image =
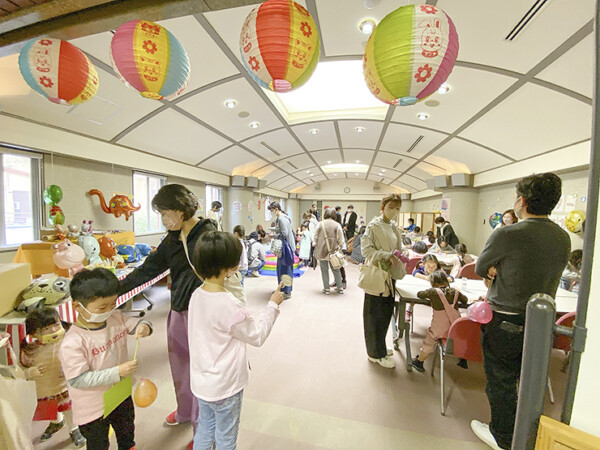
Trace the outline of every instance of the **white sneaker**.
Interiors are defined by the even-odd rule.
[[[393,349],[387,348],[387,355],[388,357],[393,356],[394,352],[393,354]]]
[[[481,422],[477,420],[471,420],[471,426],[472,430],[477,437],[487,445],[491,448],[497,450],[502,450],[497,444],[496,440],[492,434],[489,429],[489,425]]]
[[[377,358],[368,357],[369,361],[376,363],[385,368],[395,369],[395,363],[394,361],[391,357],[387,356],[386,357],[377,359]]]

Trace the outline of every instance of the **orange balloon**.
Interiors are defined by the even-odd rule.
[[[155,400],[157,396],[157,388],[155,384],[151,381],[147,379],[142,378],[139,382],[134,393],[134,400],[135,404],[139,407],[147,407],[151,405]]]

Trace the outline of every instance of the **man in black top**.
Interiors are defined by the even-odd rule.
[[[511,449],[518,395],[517,384],[520,375],[526,307],[531,296],[537,293],[545,293],[554,297],[570,252],[570,239],[567,233],[547,218],[561,197],[561,179],[552,172],[525,177],[517,183],[514,209],[520,221],[516,224],[494,230],[476,264],[476,274],[493,281],[487,299],[493,311],[493,319],[487,324],[482,326],[482,344],[484,365],[487,381],[486,391],[491,409],[491,424],[487,425],[475,420],[470,423],[476,435],[492,448]]]
[[[356,226],[357,214],[353,210],[353,205],[348,205],[347,210],[344,215],[343,219],[342,224],[343,229],[346,235],[347,240],[351,239],[354,235],[356,230]]]
[[[320,219],[320,214],[319,212],[316,204],[313,204],[311,208],[312,212],[315,216],[318,222]]]
[[[335,219],[341,226],[342,222],[341,209],[341,206],[336,206],[335,209],[336,219]]]
[[[449,222],[445,221],[443,217],[440,216],[435,219],[435,223],[437,227],[437,232],[436,237],[443,236],[448,244],[454,248],[459,242],[458,238]]]

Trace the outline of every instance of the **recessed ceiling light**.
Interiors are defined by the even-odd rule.
[[[367,18],[361,21],[359,25],[359,30],[363,33],[367,35],[370,35],[374,29],[376,25],[375,19]]]
[[[450,86],[446,83],[444,83],[438,88],[437,92],[442,95],[446,93],[450,90]]]
[[[307,170],[306,173],[310,174],[311,171],[309,170]]]
[[[420,120],[427,120],[429,118],[429,114],[422,112],[417,114],[417,118]]]
[[[336,174],[332,174],[335,176],[337,176],[337,173],[334,173]]]
[[[355,131],[359,133],[361,133],[365,131],[365,128],[360,126],[356,127],[355,126]]]
[[[358,164],[361,162],[358,160],[356,160],[355,163]]]
[[[333,162],[331,161],[327,161],[327,164],[331,164]]]
[[[355,173],[355,176],[359,176],[359,174],[357,173]]]
[[[232,99],[227,99],[224,103],[225,106],[229,109],[234,109],[237,104],[236,100]]]
[[[260,125],[260,123],[255,121],[256,122],[252,122],[248,125],[252,128],[255,129],[259,127]]]
[[[318,134],[319,130],[315,128],[311,129],[309,131],[310,134],[314,135]]]
[[[384,173],[385,173],[386,170],[385,169],[381,169],[381,172]]]

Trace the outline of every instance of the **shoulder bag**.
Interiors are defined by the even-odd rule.
[[[331,265],[334,270],[339,269],[344,266],[346,262],[345,257],[341,251],[338,250],[332,254],[331,250],[324,224],[322,224],[323,231],[324,237],[328,252],[328,259]],[[336,232],[337,234],[337,229]]]

